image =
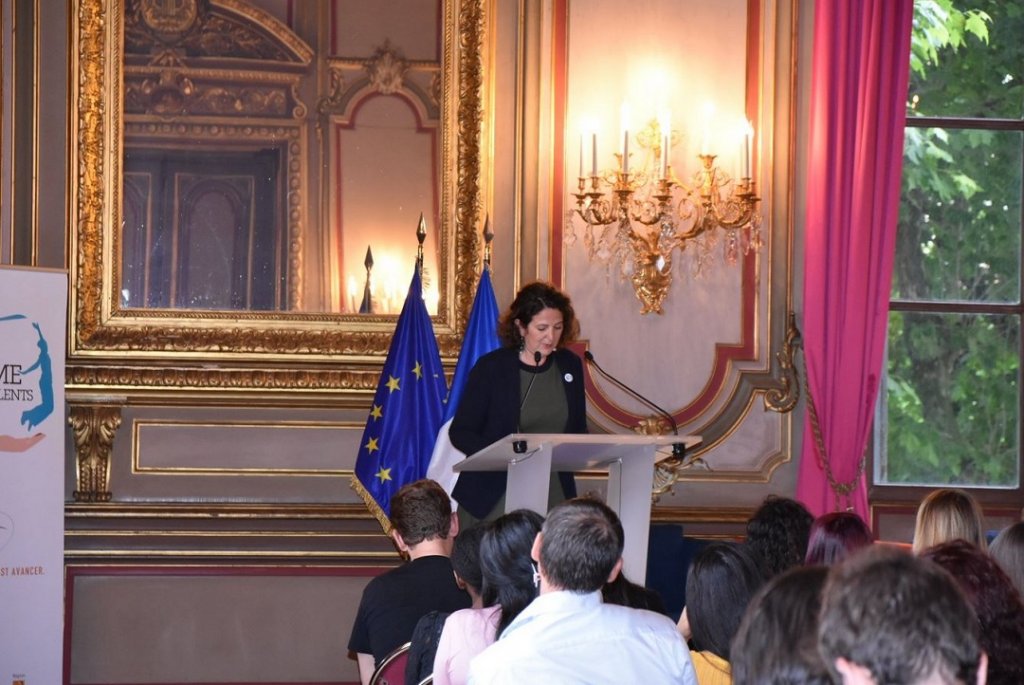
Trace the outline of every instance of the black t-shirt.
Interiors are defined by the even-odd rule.
[[[450,561],[446,556],[426,556],[411,561],[370,580],[363,593],[347,649],[357,653],[372,654],[377,664],[392,651],[409,640],[420,617],[432,610],[451,611],[471,607],[470,596],[456,585]]]

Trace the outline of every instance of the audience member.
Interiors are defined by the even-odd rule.
[[[855,551],[873,544],[873,536],[867,525],[859,515],[853,512],[831,512],[818,517],[811,526],[806,556],[804,561],[805,565],[821,565],[830,566],[841,561]]]
[[[793,568],[774,578],[756,594],[749,605],[731,646],[732,681],[734,685],[832,685],[832,680],[819,652],[817,643],[818,617],[821,606],[821,596],[829,570],[823,566],[805,566]]]
[[[637,609],[643,609],[667,615],[664,604],[658,592],[647,587],[631,582],[621,571],[615,579],[605,584],[602,588],[602,598],[605,603],[619,605]]]
[[[396,648],[409,641],[419,619],[430,610],[452,611],[470,606],[470,597],[456,585],[449,557],[453,539],[458,531],[457,519],[453,514],[447,493],[433,480],[420,480],[403,486],[390,500],[391,535],[399,550],[408,555],[410,561],[371,580],[364,590],[356,616],[348,646],[356,654],[362,683],[368,683],[376,664]]]
[[[962,539],[975,545],[982,550],[986,549],[982,511],[976,500],[968,493],[962,489],[942,488],[930,492],[920,504],[917,514],[913,544],[914,554],[920,554],[923,550],[948,541]]]
[[[617,515],[601,502],[580,497],[555,506],[550,512],[533,546],[532,557],[537,563],[540,595],[515,618],[497,641],[471,662],[469,682],[481,685],[501,683],[586,683],[590,684],[653,683],[696,683],[687,648],[668,618],[652,612],[603,603],[600,588],[615,577],[622,567],[623,531]]]
[[[421,617],[413,633],[406,670],[405,682],[415,684],[434,672],[435,659],[444,627],[449,617],[467,614],[473,618],[468,621],[474,626],[470,637],[479,641],[488,635],[486,621],[473,620],[484,614],[493,613],[484,608],[481,594],[482,580],[480,561],[480,543],[486,526],[478,525],[461,530],[454,541],[451,558],[456,584],[468,593],[472,601],[471,607],[453,613],[445,611],[431,611]],[[452,656],[453,670],[461,663],[461,682],[465,682],[465,671],[468,666],[468,658],[460,662],[457,656]],[[479,651],[493,640],[493,628],[489,640],[475,651]],[[435,682],[451,682],[442,680],[435,679]]]
[[[989,685],[1021,685],[1024,681],[1024,604],[1019,593],[1010,579],[989,555],[962,539],[942,544],[924,551],[922,556],[936,563],[951,574],[970,601],[980,624],[980,642],[988,658],[987,681]]]
[[[482,527],[484,532],[479,545],[482,598],[478,606],[451,614],[444,625],[433,664],[434,685],[458,685],[466,682],[470,660],[495,641],[498,631],[504,629],[536,595],[530,553],[535,538],[543,522],[543,517],[530,510],[515,510]]]
[[[989,547],[989,552],[1011,579],[1020,593],[1024,598],[1024,522],[1018,522],[1002,530]]]
[[[802,564],[806,553],[810,528],[814,518],[804,505],[792,499],[773,495],[769,495],[747,523],[747,543],[759,558],[769,577],[776,575],[794,566]]]
[[[537,595],[535,576],[536,569],[531,559],[531,550],[544,521],[542,516],[530,510],[520,509],[500,517],[490,525],[481,545],[484,597],[485,605],[498,605],[501,609],[497,626],[497,635],[501,635],[512,621]]]
[[[951,576],[934,563],[889,546],[875,545],[831,568],[824,590],[818,635],[819,650],[834,679],[844,685],[985,685],[987,659],[980,646],[978,621],[968,601]]]
[[[713,542],[703,549],[694,560],[687,574],[686,585],[687,604],[680,619],[680,632],[692,643],[691,657],[699,685],[727,685],[731,684],[730,665],[730,645],[751,599],[765,581],[764,573],[754,553],[747,547],[735,543]]]

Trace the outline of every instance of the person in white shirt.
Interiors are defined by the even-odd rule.
[[[602,603],[601,586],[615,578],[622,568],[623,530],[617,515],[606,505],[594,499],[576,498],[553,507],[534,543],[531,556],[537,563],[540,594],[506,629],[499,640],[471,661],[468,682],[472,685],[499,685],[504,683],[589,684],[653,683],[697,685],[688,650],[671,619],[653,612]]]

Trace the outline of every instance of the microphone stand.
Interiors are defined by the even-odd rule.
[[[526,452],[528,446],[526,440],[515,440],[512,445],[514,454],[522,454]],[[536,369],[530,379],[527,389],[519,406],[519,413],[520,413],[529,395],[536,377]],[[535,367],[539,368],[542,357],[540,351],[534,351],[534,357]],[[520,418],[517,413],[517,421],[516,432],[519,433],[520,425],[519,426]]]
[[[603,369],[596,361],[592,353],[588,349],[584,353],[585,359],[604,377],[621,389],[636,399],[654,410],[667,419],[675,436],[679,436],[677,422],[671,414]],[[682,461],[685,456],[685,442],[674,442],[672,446],[672,457]]]

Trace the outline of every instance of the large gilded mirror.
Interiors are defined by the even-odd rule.
[[[370,0],[77,0],[72,61],[73,190],[71,383],[193,385],[197,381],[158,369],[167,362],[224,360],[199,385],[250,383],[226,377],[231,365],[284,359],[322,364],[340,354],[367,361],[384,354],[415,263],[419,217],[425,218],[423,289],[443,354],[454,354],[477,274],[485,0],[406,0],[386,4]],[[361,374],[336,376],[271,370],[284,378],[259,383],[363,387]],[[114,358],[124,368],[127,355],[151,367],[119,382],[102,362]]]

